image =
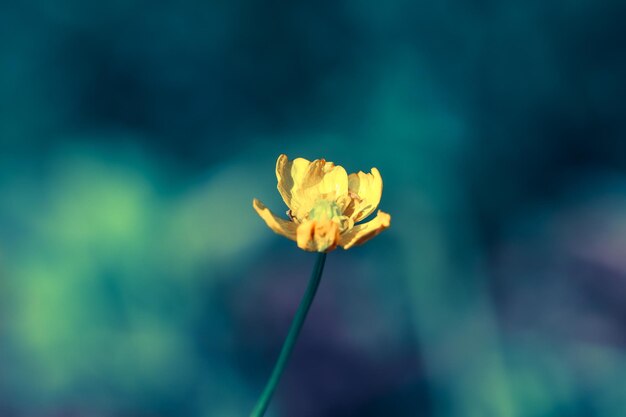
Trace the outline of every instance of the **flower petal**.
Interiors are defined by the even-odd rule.
[[[296,242],[296,235],[297,225],[294,223],[281,218],[277,216],[273,213],[257,199],[253,199],[253,207],[259,215],[265,222],[269,228],[273,230],[274,232],[290,239]]]
[[[319,252],[329,252],[336,248],[339,241],[339,225],[333,221],[327,219],[325,220],[314,220],[306,221],[298,226],[297,231],[297,241],[298,247],[306,251]]]
[[[325,173],[321,181],[318,186],[318,191],[324,198],[335,201],[339,197],[347,195],[349,187],[348,175],[345,169],[341,166],[336,165],[327,162],[325,168]]]
[[[371,239],[390,226],[390,215],[379,210],[376,217],[369,222],[355,226],[340,236],[339,245],[346,250],[356,245],[360,245]]]
[[[331,162],[326,162],[323,158],[312,162],[309,168],[309,171],[305,177],[303,187],[298,192],[301,200],[311,204],[307,209],[307,213],[318,200],[322,199],[339,203],[342,213],[345,207],[344,202],[348,194],[348,177],[347,173],[343,167],[335,165]]]
[[[309,169],[311,162],[303,158],[297,158],[290,162],[286,154],[281,154],[277,160],[276,166],[277,188],[286,205],[295,213],[303,203],[299,199],[298,191],[302,186],[305,177]]]
[[[375,210],[380,202],[383,187],[382,178],[377,168],[372,168],[371,173],[367,174],[361,171],[349,175],[349,192],[352,197],[352,203],[347,209],[345,214],[350,216],[356,222],[366,218]]]
[[[284,201],[290,209],[293,216],[301,222],[305,220],[308,214],[316,202],[321,199],[341,202],[340,206],[342,210],[346,207],[345,203],[348,192],[348,175],[344,168],[322,159],[318,159],[311,162],[302,158],[297,158],[290,162],[285,154],[279,156],[276,167],[276,174],[278,182],[277,187]]]

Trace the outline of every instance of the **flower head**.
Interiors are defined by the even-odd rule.
[[[390,225],[390,215],[379,210],[376,216],[368,222],[357,224],[374,212],[380,201],[382,193],[382,179],[377,168],[372,168],[370,173],[359,172],[348,175],[344,168],[322,159],[310,161],[300,157],[290,161],[285,154],[279,156],[276,164],[277,188],[288,208],[288,220],[275,215],[257,199],[253,199],[253,207],[270,228],[275,232],[297,242],[298,247],[307,251],[320,252],[328,252],[340,246],[346,249],[359,245],[374,237]]]

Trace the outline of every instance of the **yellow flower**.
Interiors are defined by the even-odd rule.
[[[289,220],[278,217],[257,199],[253,199],[253,206],[259,215],[273,231],[296,242],[301,249],[316,252],[328,252],[339,246],[345,249],[362,244],[390,226],[390,215],[379,210],[375,218],[366,223],[356,224],[374,212],[380,201],[382,193],[382,179],[377,168],[372,168],[370,173],[360,172],[348,175],[344,168],[320,158],[311,162],[301,157],[291,161],[284,154],[279,156],[276,164],[277,188],[288,208]]]

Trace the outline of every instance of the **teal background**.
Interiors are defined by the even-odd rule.
[[[0,417],[231,417],[248,415],[269,374],[316,258],[268,230],[251,206],[255,196],[279,214],[286,210],[276,190],[274,164],[279,154],[332,160],[351,172],[379,167],[385,184],[380,208],[392,215],[392,227],[362,247],[329,254],[319,293],[267,416],[278,417],[467,417],[626,416],[626,125],[626,57],[624,51],[626,4],[621,1],[566,0],[337,2],[222,1],[202,2],[0,0]]]

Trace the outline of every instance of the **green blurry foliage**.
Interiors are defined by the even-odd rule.
[[[47,166],[44,174],[4,172],[0,202],[4,218],[19,235],[16,246],[3,246],[2,277],[7,304],[3,305],[3,315],[7,318],[5,335],[16,362],[4,364],[12,392],[22,396],[34,389],[41,393],[30,405],[59,403],[104,404],[114,411],[156,394],[166,402],[176,400],[190,385],[208,378],[213,381],[227,379],[232,370],[202,361],[193,336],[187,329],[207,306],[200,290],[210,288],[212,272],[237,259],[237,254],[258,243],[259,224],[241,213],[251,208],[251,188],[241,170],[216,172],[200,184],[179,184],[166,188],[154,173],[154,167],[134,154],[112,156],[109,152],[79,148],[64,150]],[[239,393],[244,390],[234,375],[229,377]],[[208,321],[205,325],[209,330],[214,324]],[[223,384],[212,389],[224,389]]]

